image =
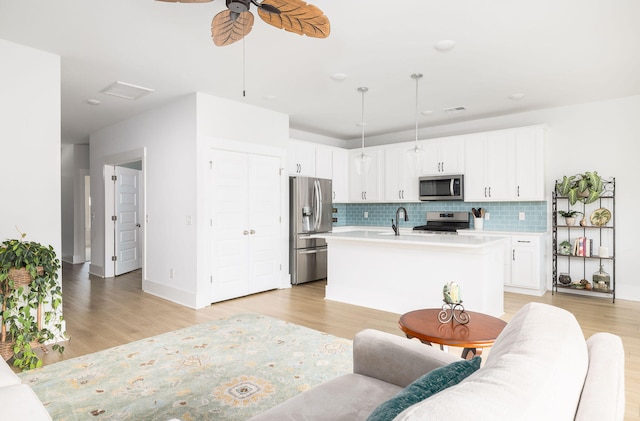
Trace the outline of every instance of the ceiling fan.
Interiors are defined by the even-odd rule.
[[[227,9],[215,15],[212,21],[211,30],[213,42],[218,46],[225,46],[240,40],[251,31],[255,16],[249,11],[251,3],[258,8],[258,14],[263,21],[278,28],[301,35],[318,38],[326,38],[330,32],[330,24],[328,19],[320,9],[302,0],[264,0],[260,2],[256,0],[226,0]],[[155,0],[166,2],[199,3],[210,2],[214,0]]]

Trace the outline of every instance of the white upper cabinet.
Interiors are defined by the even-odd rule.
[[[289,175],[295,175],[315,177],[316,171],[316,147],[312,143],[290,140],[288,145],[287,160],[287,166]]]
[[[509,187],[511,194],[515,194],[517,200],[528,201],[540,201],[545,200],[543,152],[544,144],[544,134],[545,128],[542,126],[534,126],[520,129],[515,132],[515,139],[511,146],[513,149],[509,155],[514,158],[510,162],[511,166],[509,170],[511,174],[516,174],[511,179],[511,183]]]
[[[348,150],[339,148],[333,148],[332,151],[332,199],[334,203],[345,203],[349,201],[349,154]]]
[[[418,201],[418,181],[417,166],[415,162],[411,162],[412,158],[408,152],[414,147],[414,143],[408,144],[404,143],[399,146],[388,147],[384,148],[384,196],[382,200],[392,202],[399,202]]]
[[[425,151],[425,155],[423,159],[421,173],[424,175],[449,174],[460,174],[464,173],[465,165],[465,137],[457,136],[454,137],[422,141]]]
[[[333,170],[332,147],[316,146],[315,151],[315,177],[319,178],[328,179],[333,179]]]
[[[381,159],[382,151],[378,149],[365,149],[365,153],[371,158],[369,169],[365,174],[358,174],[354,163],[355,159],[361,155],[362,149],[349,150],[349,196],[350,202],[379,202],[381,197],[380,190],[382,174],[381,167]]]
[[[544,179],[542,158],[543,138],[543,126],[535,126],[522,128],[483,133],[467,136],[465,144],[465,201],[525,201],[544,200]]]

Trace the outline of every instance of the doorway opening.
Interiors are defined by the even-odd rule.
[[[145,225],[144,216],[145,212],[144,165],[144,151],[137,151],[141,154],[128,153],[126,157],[120,156],[118,160],[107,161],[103,168],[105,190],[104,201],[105,220],[104,241],[104,277],[113,277],[141,269],[143,280],[145,276],[144,259],[145,247]]]

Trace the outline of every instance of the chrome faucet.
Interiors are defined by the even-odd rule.
[[[407,210],[403,207],[399,207],[396,212],[395,225],[393,219],[392,220],[392,228],[396,236],[400,235],[399,230],[400,226],[399,225],[399,217],[401,210],[404,214],[404,219],[405,221],[409,221]]]

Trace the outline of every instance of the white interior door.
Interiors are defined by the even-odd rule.
[[[248,216],[250,237],[249,248],[249,293],[253,293],[277,288],[280,268],[280,245],[279,241],[280,219],[280,172],[279,158],[275,157],[258,155],[250,155],[249,166],[249,176],[248,195],[250,199],[250,205],[247,210]]]
[[[280,259],[279,231],[280,225],[280,191],[279,158],[238,152],[211,150],[211,175],[209,196],[211,215],[211,246],[212,284],[211,301],[216,302],[278,287]]]
[[[140,249],[140,204],[139,200],[140,196],[140,175],[141,171],[123,167],[115,166],[115,173],[116,177],[115,184],[115,215],[116,217],[114,225],[115,241],[115,276],[120,275],[141,268]]]
[[[248,294],[248,264],[249,231],[247,216],[247,210],[249,206],[247,190],[248,180],[248,154],[227,151],[213,150],[211,156],[210,202],[211,216],[211,232],[212,302],[220,301]]]

